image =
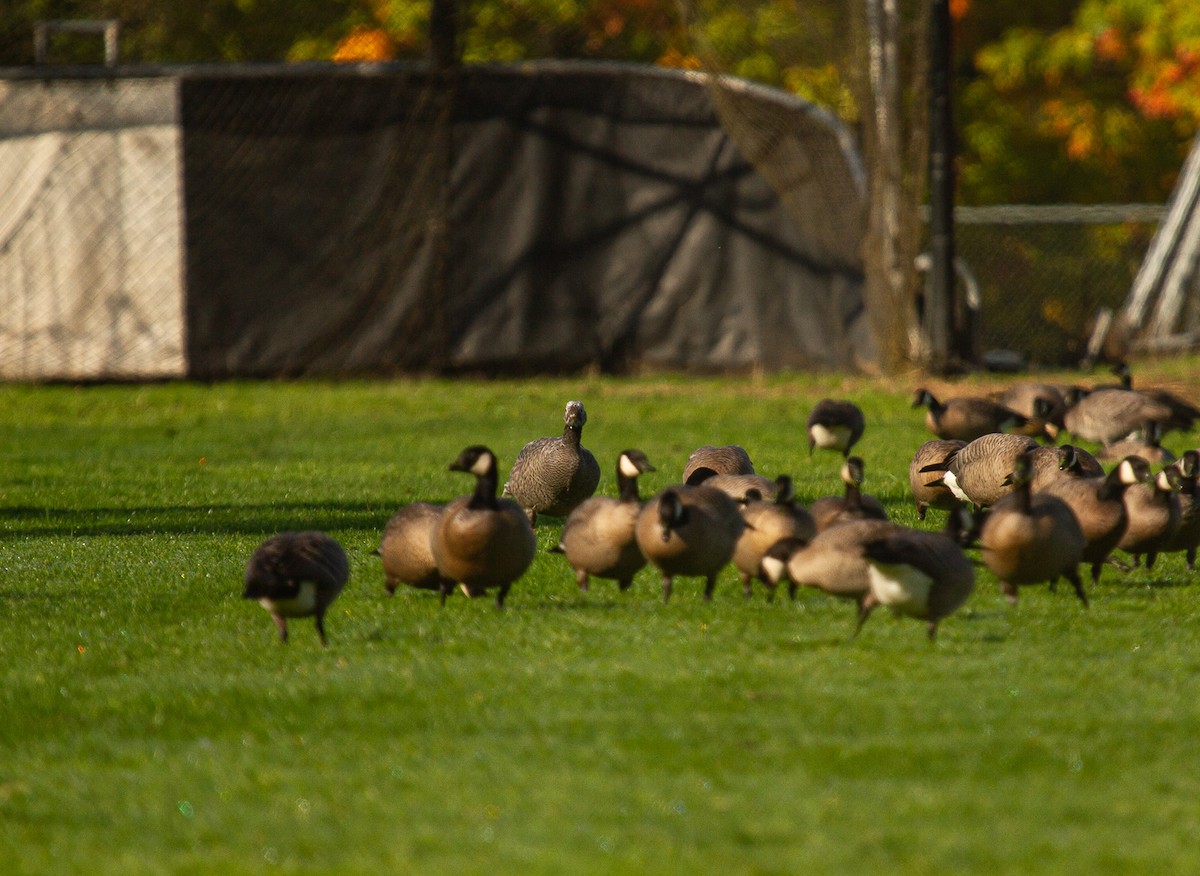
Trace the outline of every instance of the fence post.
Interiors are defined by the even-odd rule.
[[[969,364],[973,354],[967,317],[957,305],[955,286],[954,205],[954,148],[950,92],[951,38],[949,0],[931,0],[930,99],[930,143],[929,166],[931,216],[930,231],[930,250],[932,262],[930,272],[929,299],[926,303],[926,321],[933,367],[938,370],[947,368],[956,360],[962,364]]]

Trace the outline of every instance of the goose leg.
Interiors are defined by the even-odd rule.
[[[315,623],[319,638],[322,647],[327,647],[328,644],[324,627],[324,610],[318,610],[315,615]]]
[[[288,641],[288,632],[285,618],[278,614],[273,613],[272,617],[279,633],[281,643],[286,644]]]
[[[578,585],[581,591],[586,592],[589,590],[589,577],[588,572],[580,568],[577,572],[577,579]]]
[[[716,582],[716,575],[715,573],[707,577],[704,595],[704,599],[711,602]]]
[[[496,604],[497,609],[503,609],[506,596],[511,586],[511,582],[501,586],[498,592]]]
[[[1066,575],[1073,587],[1076,594],[1085,608],[1089,607],[1089,603],[1080,578],[1076,569],[1072,569]]]
[[[672,577],[664,575],[662,587],[663,587],[663,598],[664,604],[670,603],[669,602],[672,590]]]

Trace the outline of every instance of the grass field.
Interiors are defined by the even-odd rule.
[[[1180,556],[1161,557],[1153,573],[1106,570],[1085,611],[1067,589],[1024,588],[1018,608],[1007,606],[986,570],[966,608],[944,622],[932,648],[921,624],[877,612],[853,641],[853,607],[810,591],[795,601],[744,600],[731,568],[707,605],[697,579],[681,579],[665,607],[656,574],[644,569],[628,594],[601,580],[581,594],[562,558],[543,551],[557,541],[557,520],[538,525],[539,555],[500,613],[491,602],[405,590],[387,598],[375,549],[384,523],[399,505],[469,492],[471,479],[446,468],[465,444],[488,443],[500,456],[502,477],[524,441],[559,432],[564,401],[583,398],[590,414],[583,441],[603,461],[602,493],[615,494],[613,464],[620,449],[640,447],[659,468],[641,480],[644,495],[677,479],[689,450],[702,443],[743,443],[763,474],[793,473],[802,500],[837,491],[838,456],[808,457],[802,423],[811,404],[826,394],[855,396],[866,412],[867,486],[900,522],[917,525],[905,477],[911,452],[929,435],[908,401],[912,385],[793,375],[788,378],[244,383],[217,385],[0,387],[0,871],[7,873],[321,872],[486,873],[1198,873],[1200,598]],[[267,613],[239,596],[246,557],[267,534],[294,528],[322,528],[341,541],[351,558],[352,580],[326,620],[331,646],[322,651],[310,620],[292,621],[292,643],[281,647]],[[1157,375],[1187,386],[1200,361],[1160,365]],[[1195,435],[1167,437],[1176,452],[1200,442]]]

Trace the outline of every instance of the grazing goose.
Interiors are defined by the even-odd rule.
[[[866,519],[850,521],[817,534],[809,544],[798,538],[782,539],[770,548],[761,561],[760,568],[765,580],[775,587],[783,580],[787,580],[790,598],[794,599],[798,586],[813,587],[840,598],[854,600],[858,605],[859,617],[871,610],[865,606],[871,591],[870,573],[864,552],[864,546],[889,535],[900,527],[887,520]]]
[[[915,391],[912,407],[927,407],[926,424],[928,429],[940,439],[971,441],[984,435],[1027,425],[1027,419],[1014,411],[986,398],[974,397],[957,397],[941,402],[927,389],[921,388]]]
[[[820,401],[809,414],[806,423],[806,428],[809,438],[809,454],[812,454],[814,447],[840,452],[844,457],[848,457],[852,448],[862,436],[865,426],[863,411],[853,402],[826,398]]]
[[[564,414],[564,429],[561,437],[544,437],[527,443],[516,458],[503,492],[503,496],[510,496],[525,510],[531,524],[535,524],[538,513],[558,517],[565,517],[582,502],[594,494],[600,480],[600,468],[593,454],[581,445],[582,430],[588,419],[582,402],[573,400],[567,403]]]
[[[1125,492],[1124,496],[1128,517],[1128,525],[1116,547],[1133,556],[1135,566],[1142,555],[1146,555],[1146,569],[1152,569],[1158,553],[1164,549],[1176,534],[1181,524],[1181,507],[1178,495],[1180,484],[1179,472],[1172,466],[1162,470],[1149,481],[1132,487]]]
[[[864,477],[864,463],[860,457],[850,456],[843,462],[840,475],[845,488],[843,496],[824,496],[813,501],[808,508],[818,532],[851,520],[870,519],[888,520],[888,516],[881,502],[874,497],[860,492]]]
[[[864,544],[863,552],[868,568],[870,591],[861,605],[856,633],[876,606],[885,605],[896,613],[926,621],[929,641],[935,641],[940,620],[956,611],[972,593],[975,582],[974,567],[960,545],[946,534],[898,527],[894,532]]]
[[[674,576],[703,576],[706,580],[704,599],[711,600],[718,573],[732,558],[736,544],[746,526],[738,506],[725,492],[703,484],[693,486],[679,485],[665,489],[643,507],[638,518],[635,532],[638,545],[646,559],[662,572],[664,603],[669,601]]]
[[[1200,479],[1200,451],[1192,449],[1184,452],[1175,464],[1180,483],[1179,501],[1180,505],[1180,527],[1166,545],[1162,548],[1162,552],[1185,552],[1188,571],[1194,570],[1198,547],[1200,547],[1200,496],[1197,492],[1197,484]]]
[[[1108,462],[1120,460],[1129,455],[1138,455],[1153,465],[1166,465],[1175,461],[1175,454],[1160,445],[1164,429],[1158,421],[1150,421],[1142,428],[1140,437],[1127,438],[1101,448],[1095,456],[1099,460]]]
[[[738,445],[727,445],[721,446],[703,445],[692,452],[686,462],[682,480],[686,485],[695,485],[714,475],[755,475],[755,469],[745,449]]]
[[[1143,482],[1150,477],[1150,465],[1140,457],[1132,456],[1122,460],[1107,476],[1100,478],[1061,478],[1047,484],[1041,492],[1063,499],[1074,513],[1084,535],[1086,543],[1081,560],[1090,564],[1093,582],[1098,581],[1103,564],[1122,537],[1128,524],[1128,517],[1123,496],[1130,486]]]
[[[644,453],[635,449],[628,449],[619,454],[616,467],[619,498],[592,496],[571,512],[564,524],[559,543],[552,551],[564,554],[575,571],[580,590],[588,590],[590,576],[616,580],[622,592],[631,586],[634,575],[646,565],[646,560],[637,544],[635,532],[638,515],[642,507],[637,480],[639,474],[656,470]]]
[[[917,508],[918,518],[923,521],[929,507],[945,510],[952,510],[962,501],[952,493],[940,475],[935,476],[925,471],[925,467],[943,462],[954,453],[965,447],[967,442],[959,440],[933,439],[922,444],[915,453],[909,468],[909,478],[910,486]]]
[[[997,433],[990,433],[971,441],[939,463],[928,465],[922,471],[929,473],[941,472],[944,483],[957,498],[978,508],[991,505],[1013,490],[1010,477],[1018,457],[1038,446],[1034,440],[1026,436]]]
[[[1066,444],[1058,447],[1037,447],[1029,452],[1032,466],[1031,492],[1039,492],[1049,482],[1060,478],[1095,477],[1103,477],[1105,472],[1099,461],[1087,451],[1070,444]]]
[[[720,490],[742,505],[753,499],[771,498],[775,495],[776,483],[765,477],[757,474],[723,474],[713,475],[698,471],[692,477],[691,486],[701,483]]]
[[[432,546],[439,573],[444,580],[442,586],[443,598],[456,581],[469,597],[482,596],[488,589],[498,588],[497,607],[502,608],[511,585],[526,571],[534,557],[536,541],[528,516],[515,500],[497,497],[497,464],[495,456],[486,446],[474,445],[465,449],[450,466],[450,470],[471,473],[477,478],[473,494],[458,497],[446,505],[433,537]]]
[[[349,579],[350,569],[345,551],[337,541],[321,531],[281,532],[265,540],[252,554],[245,570],[243,598],[257,600],[271,615],[278,630],[281,642],[288,642],[287,618],[313,616],[321,645],[327,645],[323,619],[327,609],[339,594]]]
[[[1025,382],[1010,386],[1005,390],[993,396],[993,400],[1005,407],[1029,419],[1041,419],[1056,429],[1062,428],[1062,419],[1066,406],[1066,398],[1062,389],[1055,385],[1038,382]]]
[[[1068,580],[1085,607],[1088,603],[1077,568],[1083,558],[1086,541],[1084,533],[1072,510],[1063,500],[1052,494],[1030,492],[1034,466],[1029,452],[1019,456],[1012,474],[1013,492],[997,501],[985,514],[979,534],[981,557],[984,563],[997,577],[1007,599],[1015,605],[1019,586],[1045,582],[1053,585],[1062,576]]]
[[[416,502],[402,508],[393,515],[387,523],[376,553],[381,557],[387,591],[391,596],[399,585],[404,584],[417,588],[444,591],[442,581],[433,555],[432,540],[445,506],[421,502]]]
[[[1085,394],[1077,388],[1073,388],[1068,397],[1068,407],[1064,417],[1064,426],[1074,437],[1104,445],[1113,444],[1140,429],[1148,421],[1165,422],[1170,416],[1170,408],[1136,392],[1120,389],[1102,389]]]
[[[746,599],[751,596],[752,579],[759,578],[767,588],[768,601],[774,598],[775,587],[761,572],[761,560],[769,548],[783,538],[797,538],[807,543],[816,535],[816,528],[811,514],[796,503],[792,479],[786,475],[776,477],[773,502],[762,499],[748,501],[741,510],[747,525],[736,545],[733,560],[740,574]]]
[[[1163,389],[1134,389],[1130,366],[1125,362],[1120,362],[1113,367],[1113,371],[1120,379],[1122,389],[1138,392],[1156,402],[1166,405],[1171,411],[1171,416],[1163,422],[1164,431],[1176,430],[1189,431],[1200,416],[1200,409],[1174,393]]]

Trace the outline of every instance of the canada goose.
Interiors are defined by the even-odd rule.
[[[1146,483],[1136,485],[1126,491],[1124,496],[1128,517],[1128,525],[1116,547],[1133,556],[1135,565],[1142,554],[1146,555],[1146,569],[1152,569],[1158,553],[1168,545],[1179,529],[1181,522],[1181,507],[1178,495],[1180,484],[1179,472],[1173,467],[1166,467]]]
[[[401,583],[421,589],[440,590],[445,595],[432,547],[432,540],[445,506],[422,502],[416,502],[403,507],[391,517],[385,527],[377,553],[381,557],[387,590],[390,596]]]
[[[711,600],[718,573],[732,558],[737,541],[746,526],[736,502],[722,491],[704,484],[694,486],[680,485],[667,488],[644,505],[638,517],[635,533],[638,545],[646,559],[662,572],[664,603],[669,601],[675,575],[706,577],[704,599]]]
[[[957,498],[978,508],[989,506],[1011,491],[1012,487],[1009,477],[1019,456],[1037,447],[1036,442],[1030,437],[1003,433],[990,433],[969,442],[940,463],[926,466],[921,470],[927,473],[942,473],[943,482]]]
[[[1198,547],[1200,547],[1200,496],[1197,492],[1197,484],[1200,479],[1200,451],[1191,449],[1184,452],[1174,465],[1179,474],[1180,488],[1179,496],[1180,510],[1180,527],[1166,545],[1162,548],[1162,552],[1185,552],[1188,571],[1194,570]]]
[[[1037,447],[1029,451],[1032,468],[1031,492],[1038,492],[1050,481],[1065,477],[1103,477],[1105,472],[1099,461],[1087,451],[1070,444],[1066,444],[1056,447]]]
[[[814,447],[841,452],[844,457],[848,457],[853,446],[862,436],[865,426],[863,411],[853,402],[826,398],[817,403],[807,418],[806,427],[809,438],[809,454],[812,454]]]
[[[1036,398],[1033,402],[1033,414],[1026,416],[1025,424],[1013,426],[1011,430],[1013,434],[1019,434],[1042,440],[1049,444],[1055,443],[1061,427],[1053,422],[1054,409],[1050,401],[1043,398]]]
[[[631,586],[634,575],[646,565],[646,560],[637,544],[635,530],[641,506],[637,479],[639,474],[656,470],[644,453],[635,449],[628,449],[619,454],[616,467],[619,498],[592,496],[571,512],[564,524],[559,543],[552,551],[564,554],[575,571],[580,590],[588,590],[589,576],[616,580],[622,592]]]
[[[443,579],[443,599],[452,583],[457,581],[469,597],[482,596],[488,589],[498,588],[497,607],[502,608],[511,584],[522,575],[532,562],[536,547],[536,540],[526,511],[513,499],[497,498],[497,461],[491,450],[481,445],[474,445],[465,449],[448,468],[453,471],[469,472],[477,478],[473,494],[458,497],[446,505],[434,534],[432,546],[439,573]]]
[[[811,587],[843,599],[852,599],[858,604],[860,617],[864,611],[871,589],[869,568],[864,553],[864,545],[889,535],[900,527],[890,521],[874,519],[849,521],[819,533],[807,544],[800,538],[783,538],[769,549],[760,563],[761,575],[774,587],[784,580],[788,582],[789,596],[794,599],[798,586]]]
[[[562,518],[595,492],[600,480],[600,468],[593,454],[581,445],[582,430],[588,419],[582,402],[572,400],[567,403],[564,414],[564,429],[561,437],[546,437],[534,440],[525,445],[516,458],[503,491],[503,496],[510,496],[525,510],[531,524],[535,524],[538,513]]]
[[[313,616],[321,645],[327,645],[323,619],[326,611],[348,581],[350,570],[347,557],[341,545],[325,533],[313,531],[279,533],[265,540],[251,555],[245,571],[243,599],[256,599],[271,615],[278,630],[281,642],[288,642],[287,618]]]
[[[925,620],[930,641],[935,641],[940,620],[956,611],[972,593],[975,582],[974,567],[958,543],[943,533],[897,528],[894,532],[863,544],[863,554],[868,566],[870,591],[861,605],[858,622],[858,630],[876,606],[885,604],[898,614]]]
[[[755,475],[755,469],[745,449],[738,445],[727,445],[721,446],[703,445],[690,454],[685,466],[682,479],[685,484],[694,485],[713,475]]]
[[[1171,416],[1163,422],[1164,431],[1176,430],[1189,431],[1197,419],[1200,419],[1200,409],[1179,396],[1167,390],[1155,388],[1147,389],[1133,387],[1132,372],[1127,362],[1119,362],[1113,368],[1113,372],[1119,377],[1122,389],[1138,392],[1156,402],[1166,405],[1171,411]]]
[[[1068,407],[1064,416],[1064,426],[1074,437],[1104,445],[1111,444],[1133,433],[1149,421],[1165,422],[1170,416],[1170,408],[1136,392],[1120,389],[1105,389],[1083,394],[1077,387],[1068,394]]]
[[[1150,465],[1138,456],[1124,458],[1107,476],[1100,478],[1061,478],[1047,483],[1041,492],[1056,496],[1066,502],[1075,515],[1084,535],[1086,543],[1081,560],[1090,564],[1093,582],[1098,581],[1103,563],[1121,539],[1128,524],[1128,517],[1123,497],[1129,486],[1146,481],[1150,475]]]
[[[928,389],[921,388],[915,391],[912,407],[927,407],[926,424],[928,429],[939,438],[950,440],[956,439],[970,442],[984,435],[1026,425],[1027,418],[989,399],[978,397],[958,397],[939,402]]]
[[[1057,429],[1062,427],[1062,417],[1065,412],[1066,398],[1062,389],[1052,384],[1037,382],[1024,382],[1009,386],[1003,391],[994,395],[993,400],[1005,407],[1030,419],[1042,419]]]
[[[740,511],[747,524],[735,547],[733,561],[740,573],[745,597],[751,597],[752,579],[759,578],[767,588],[768,601],[774,598],[775,587],[761,572],[761,561],[767,550],[779,540],[791,537],[807,542],[815,536],[816,528],[811,513],[796,504],[792,479],[786,475],[776,477],[773,502],[763,499],[748,501]]]
[[[869,519],[887,520],[888,516],[881,502],[874,497],[860,492],[864,477],[864,463],[860,457],[850,456],[843,462],[840,475],[845,488],[843,496],[824,496],[813,501],[808,508],[818,533],[850,520]]]
[[[985,514],[979,534],[982,561],[999,578],[1002,591],[1010,602],[1016,603],[1018,586],[1046,582],[1052,585],[1061,577],[1068,579],[1084,606],[1088,603],[1077,568],[1083,559],[1086,542],[1085,535],[1071,508],[1059,497],[1046,493],[1031,493],[1033,466],[1030,452],[1018,456],[1012,475],[1013,492],[997,501]]]
[[[1175,461],[1175,456],[1171,451],[1161,446],[1161,440],[1164,429],[1158,421],[1150,421],[1142,428],[1140,437],[1126,438],[1101,448],[1096,455],[1097,459],[1103,461],[1115,461],[1130,455],[1140,456],[1153,465],[1166,465]]]
[[[708,474],[708,470],[700,470],[692,475],[691,485],[702,484],[721,490],[741,505],[753,499],[771,498],[775,495],[776,483],[765,477],[757,474]]]
[[[931,507],[943,510],[950,510],[961,502],[950,490],[943,480],[941,474],[932,474],[924,471],[924,467],[940,463],[965,446],[967,442],[960,440],[933,439],[922,444],[915,453],[909,467],[909,483],[916,505],[919,520],[925,520],[927,510]]]

